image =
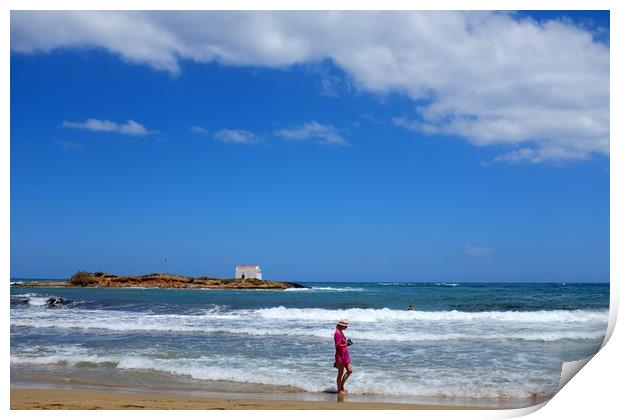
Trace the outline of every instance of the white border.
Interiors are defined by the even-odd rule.
[[[418,0],[414,2],[406,0],[385,0],[372,2],[367,0],[352,1],[340,0],[298,0],[294,2],[283,0],[264,0],[260,2],[249,0],[212,0],[208,1],[190,0],[177,0],[173,2],[166,0],[154,0],[150,1],[142,0],[91,0],[87,2],[76,0],[56,0],[52,6],[47,0],[5,0],[8,9],[13,10],[165,10],[328,10],[486,10],[611,10],[614,2],[610,0],[563,0],[560,6],[556,0],[470,0],[466,1],[452,0]]]
[[[401,10],[462,10],[611,10],[611,55],[612,59],[611,84],[612,99],[611,106],[611,115],[618,115],[615,77],[619,67],[616,51],[619,40],[617,26],[620,21],[616,15],[619,9],[615,2],[610,0],[565,0],[561,2],[554,0],[505,0],[501,1],[489,0],[460,1],[452,0],[427,0],[414,2],[403,0],[383,0],[379,2],[360,1],[354,2],[318,0],[299,0],[294,3],[280,0],[265,0],[261,2],[241,0],[199,2],[195,0],[154,1],[122,0],[92,1],[60,0],[53,3],[43,0],[4,0],[0,22],[2,34],[1,50],[2,54],[0,69],[2,100],[0,104],[0,132],[2,137],[0,153],[0,218],[2,237],[0,244],[0,268],[4,274],[5,299],[1,300],[5,315],[9,313],[9,300],[5,297],[9,294],[10,210],[10,169],[9,115],[10,101],[10,43],[9,34],[10,10],[48,10],[52,9],[101,10],[108,9],[119,10],[138,9],[181,10],[211,9],[216,10],[267,10],[272,9],[329,10],[334,9],[347,10],[368,9]],[[607,344],[579,375],[578,379],[570,381],[543,409],[536,412],[532,417],[541,419],[556,418],[608,418],[617,412],[615,386],[620,369],[616,356],[619,350],[618,337],[609,339],[617,318],[618,306],[618,282],[619,274],[617,261],[619,230],[616,216],[619,210],[617,189],[618,172],[612,162],[618,151],[615,141],[611,141],[610,175],[611,179],[610,261],[611,265],[611,290],[610,321],[606,338]],[[527,409],[484,412],[423,411],[355,412],[325,411],[320,416],[387,416],[398,418],[500,418],[524,415],[541,407],[533,407]],[[292,415],[301,418],[314,418],[318,413],[301,411],[289,412],[232,411],[209,413],[209,416],[234,418],[261,415],[278,418],[287,418]],[[12,411],[8,414],[14,418],[50,417],[108,417],[110,412],[58,412]],[[178,412],[172,413],[161,411],[115,411],[113,415],[123,418],[163,418],[172,415],[194,418],[203,418],[205,413],[201,411]],[[1,334],[3,358],[6,364],[4,390],[1,397],[5,411],[9,411],[10,380],[9,375],[9,321],[5,320]],[[617,123],[611,118],[611,138],[617,138]]]

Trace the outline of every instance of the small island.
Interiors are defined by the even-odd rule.
[[[278,290],[293,288],[308,288],[308,287],[295,283],[255,279],[251,278],[235,279],[225,279],[211,278],[206,276],[200,277],[191,277],[172,274],[155,273],[138,276],[123,276],[100,272],[89,272],[81,271],[64,281],[48,281],[22,282],[14,285],[22,287],[79,287],[102,288],[129,288],[134,287],[143,288],[207,289],[271,289]]]

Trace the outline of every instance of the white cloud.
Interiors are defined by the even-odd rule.
[[[337,76],[327,74],[321,77],[320,82],[321,89],[320,91],[323,96],[334,97],[339,97],[338,90],[338,86],[341,82]]]
[[[215,133],[214,136],[215,139],[225,143],[238,144],[255,144],[259,142],[259,140],[255,134],[249,131],[243,130],[224,129]]]
[[[313,121],[311,122],[307,122],[300,126],[276,130],[274,134],[280,137],[292,140],[305,140],[314,138],[319,139],[321,143],[337,145],[346,145],[347,143],[346,139],[341,136],[336,128],[330,125],[323,125]]]
[[[196,134],[207,134],[208,132],[207,128],[199,125],[197,125],[195,126],[190,127],[190,128],[191,131]]]
[[[108,120],[101,120],[93,118],[89,118],[83,122],[77,122],[65,121],[62,123],[62,127],[67,128],[81,129],[98,132],[112,132],[129,135],[140,136],[151,133],[145,126],[133,120],[128,120],[124,123],[118,123]]]
[[[323,96],[335,98],[340,97],[342,93],[350,93],[352,90],[352,86],[346,75],[340,74],[342,72],[336,71],[326,63],[322,62],[320,63],[313,63],[305,66],[309,75],[311,76],[318,77],[319,85],[318,83],[319,93]]]
[[[144,64],[179,75],[182,60],[277,68],[329,59],[360,89],[383,94],[398,91],[413,100],[411,114],[396,120],[401,126],[421,132],[462,136],[476,146],[504,145],[510,151],[497,157],[497,161],[532,161],[586,159],[594,154],[609,155],[609,46],[594,41],[591,33],[565,19],[541,23],[506,13],[469,12],[85,12],[45,12],[13,11],[11,15],[11,47],[14,52],[29,53],[50,51],[57,48],[105,48],[128,62]]]
[[[473,256],[477,257],[490,255],[490,254],[494,252],[494,249],[492,248],[481,246],[480,245],[466,244],[463,251],[465,255]]]

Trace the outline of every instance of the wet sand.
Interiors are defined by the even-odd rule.
[[[388,410],[392,409],[421,410],[445,410],[482,409],[477,407],[369,402],[346,402],[346,395],[340,397],[334,396],[334,401],[308,401],[253,399],[238,398],[166,395],[162,393],[121,392],[84,389],[11,389],[11,410],[44,409],[80,410],[89,409],[122,410],[144,409],[149,410],[164,410],[168,409],[183,410],[193,409],[200,410],[288,410],[292,409],[315,410],[335,410],[339,409],[352,410]]]

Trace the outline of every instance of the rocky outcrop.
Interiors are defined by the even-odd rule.
[[[65,281],[24,282],[18,286],[23,287],[105,287],[112,288],[135,287],[160,288],[181,288],[185,289],[198,288],[225,289],[272,289],[305,288],[307,287],[296,283],[252,279],[221,279],[206,277],[189,277],[172,274],[155,273],[141,276],[122,276],[101,272],[92,273],[81,271]]]
[[[65,306],[71,304],[72,302],[71,300],[60,297],[51,297],[47,299],[45,306],[52,308]]]

